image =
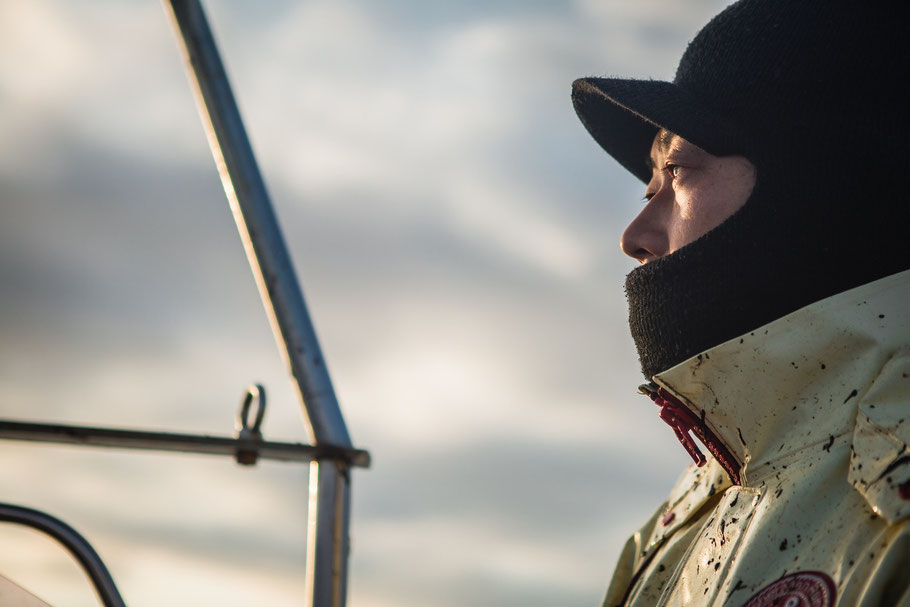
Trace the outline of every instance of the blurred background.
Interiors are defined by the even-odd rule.
[[[725,0],[427,2],[415,0],[317,0],[207,3],[209,17],[296,265],[354,443],[373,452],[373,469],[354,471],[349,604],[357,607],[598,605],[624,540],[660,502],[689,459],[636,386],[642,381],[628,330],[622,282],[634,263],[619,252],[618,235],[639,208],[644,188],[600,150],[576,119],[568,96],[572,79],[589,74],[671,78],[687,42]],[[262,381],[269,391],[266,439],[308,441],[299,406],[275,345],[211,158],[166,14],[155,0],[2,0],[0,15],[0,418],[229,435],[246,384]],[[130,605],[302,605],[308,467],[266,462],[247,470],[224,458],[95,450],[1,442],[0,500],[40,508],[66,520],[95,543]],[[89,585],[61,550],[33,532],[0,526],[0,571],[57,606],[95,604]]]

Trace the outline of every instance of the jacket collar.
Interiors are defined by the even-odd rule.
[[[770,463],[814,445],[822,446],[854,428],[858,402],[896,348],[910,343],[910,269],[817,302],[751,332],[710,349],[652,378],[656,384],[681,402],[710,429],[739,465],[739,481],[746,486],[756,482],[768,472]]]

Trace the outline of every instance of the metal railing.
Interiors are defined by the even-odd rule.
[[[298,281],[219,54],[201,4],[198,0],[170,0],[166,4],[180,38],[185,61],[214,158],[263,301],[268,311],[274,334],[286,357],[286,361],[296,382],[314,444],[350,448],[351,443]],[[349,548],[350,475],[343,460],[311,463],[307,569],[307,592],[313,605],[339,607],[345,604],[347,563]]]
[[[0,439],[21,440],[93,446],[230,455],[244,465],[255,464],[258,458],[310,462],[306,579],[306,604],[315,607],[341,607],[345,606],[349,541],[351,467],[369,467],[369,453],[353,448],[282,233],[257,164],[215,42],[199,0],[163,0],[179,42],[216,165],[278,345],[296,383],[312,445],[264,441],[260,429],[265,409],[265,391],[260,385],[251,386],[241,404],[235,436],[207,436],[0,420]],[[52,530],[70,530],[57,538],[78,538],[82,553],[95,556],[82,562],[102,597],[102,586],[117,591],[90,545],[86,552],[80,535],[57,519],[29,509],[6,505],[1,521],[32,525],[39,523]]]
[[[125,604],[105,564],[88,541],[72,527],[60,520],[41,511],[0,502],[0,522],[26,526],[49,536],[62,545],[83,568],[93,584],[95,590],[104,607],[125,607]]]

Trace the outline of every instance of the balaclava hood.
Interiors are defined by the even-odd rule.
[[[626,279],[631,329],[647,379],[709,348],[750,331],[813,302],[910,267],[910,203],[907,199],[902,154],[908,138],[903,114],[910,105],[904,81],[908,56],[898,18],[874,2],[835,0],[743,0],[728,7],[701,30],[683,55],[673,83],[588,77],[573,84],[573,103],[584,125],[605,150],[645,183],[650,179],[649,152],[655,133],[663,127],[715,155],[744,154],[757,168],[757,183],[744,207],[700,239],[671,254],[633,270]]]

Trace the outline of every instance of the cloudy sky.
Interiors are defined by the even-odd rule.
[[[373,469],[354,472],[349,604],[359,607],[597,605],[625,537],[656,507],[688,459],[647,400],[635,393],[641,377],[626,326],[622,280],[633,264],[618,251],[618,234],[639,208],[643,188],[595,145],[573,115],[568,90],[575,76],[607,74],[669,79],[685,44],[725,0],[510,0],[496,1],[338,0],[206,3],[255,149],[286,235],[354,443],[373,453]],[[307,441],[300,409],[271,334],[212,162],[168,20],[155,0],[1,0],[0,22],[0,417],[227,435],[246,384],[260,380],[268,389],[267,439]],[[46,509],[92,538],[130,605],[303,605],[307,467],[273,462],[245,470],[222,458],[99,451],[6,442],[1,445],[0,500]],[[92,605],[92,593],[63,553],[30,531],[1,528],[0,571],[58,605]]]

